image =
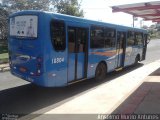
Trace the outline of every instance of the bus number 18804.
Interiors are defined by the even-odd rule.
[[[64,62],[64,58],[53,58],[52,60],[52,64],[56,64]]]

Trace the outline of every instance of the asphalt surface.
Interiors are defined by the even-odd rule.
[[[0,73],[0,113],[5,113],[22,114],[22,116],[33,113],[40,114],[41,114],[55,108],[76,97],[96,88],[97,87],[102,84],[112,80],[133,70],[144,65],[152,62],[156,60],[160,59],[160,49],[159,51],[160,45],[160,40],[153,40],[148,44],[147,55],[146,60],[142,62],[142,63],[135,67],[129,67],[124,69],[124,70],[117,72],[113,72],[107,75],[106,79],[101,81],[96,82],[92,79],[72,85],[67,87],[59,88],[45,88],[36,86],[18,78],[13,76],[8,72]]]
[[[156,40],[158,39],[154,40],[151,40],[147,47],[147,49],[146,60],[141,63],[146,64],[147,64],[159,59],[160,59],[160,39]]]

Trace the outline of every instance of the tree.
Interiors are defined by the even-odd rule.
[[[11,13],[24,10],[38,10],[51,11],[60,13],[65,14],[81,17],[83,17],[84,12],[80,8],[80,2],[79,4],[78,0],[3,0],[2,2],[5,10],[6,10],[10,13]]]
[[[143,25],[142,28],[147,30],[148,28],[148,26],[147,25]]]
[[[58,13],[60,13],[70,15],[81,17],[85,16],[84,15],[83,9],[82,11],[80,8],[80,2],[79,4],[77,0],[58,0],[55,6],[56,6],[56,9]]]
[[[14,12],[25,10],[40,10],[51,11],[55,12],[55,11],[59,13],[71,15],[81,17],[83,17],[84,12],[80,8],[80,2],[79,4],[78,0],[2,0],[2,3],[0,5],[0,32],[1,38],[6,39],[7,37],[7,21],[8,15]]]
[[[43,10],[48,11],[49,9],[49,5],[50,7],[51,0],[3,0],[3,5],[5,6],[6,10],[10,12],[10,13],[24,10]]]
[[[7,27],[8,29],[7,25],[8,27],[7,23],[8,19],[7,21],[8,17],[8,12],[2,8],[0,8],[0,40],[3,41],[1,40],[6,41],[7,39],[7,35],[8,30]]]
[[[157,31],[160,31],[160,23],[156,23],[156,27]]]

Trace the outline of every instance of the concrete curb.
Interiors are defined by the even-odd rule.
[[[0,72],[5,72],[10,70],[9,64],[8,63],[6,64],[0,64]]]

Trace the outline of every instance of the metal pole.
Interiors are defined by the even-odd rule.
[[[134,27],[134,22],[135,16],[133,14],[133,29]]]

